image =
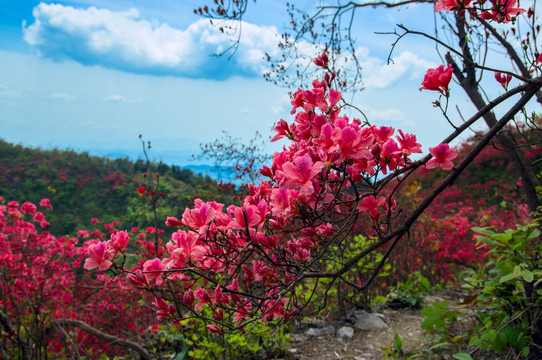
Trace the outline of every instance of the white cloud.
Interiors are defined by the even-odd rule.
[[[231,46],[231,38],[204,19],[199,20],[183,30],[174,28],[165,23],[142,19],[137,9],[119,12],[91,7],[84,9],[78,9],[65,5],[40,3],[33,11],[34,23],[24,27],[24,39],[43,56],[57,60],[72,59],[87,65],[98,65],[130,72],[191,77],[196,78],[226,78],[234,75],[251,76],[260,76],[266,67],[263,58],[265,52],[271,52],[277,47],[276,27],[264,27],[242,22],[241,40],[243,44],[229,62],[226,57],[217,58],[209,55]]]
[[[20,93],[18,91],[10,89],[6,86],[2,84],[0,84],[0,98],[6,97],[4,98],[19,97],[20,95]]]
[[[130,99],[129,99],[121,95],[115,94],[106,97],[102,99],[102,101],[109,102],[117,102],[130,103],[134,103],[138,101]]]
[[[421,58],[416,54],[406,51],[402,52],[397,56],[392,58],[393,61],[388,64],[383,60],[376,57],[370,56],[368,49],[364,48],[357,49],[357,54],[362,70],[363,85],[368,89],[375,88],[387,88],[393,85],[401,79],[409,78],[410,79],[420,78],[420,84],[427,69],[436,67],[436,64]]]
[[[291,100],[289,96],[285,95],[284,95],[278,100],[276,105],[271,107],[271,112],[274,114],[288,113],[291,108]]]
[[[51,99],[60,100],[64,100],[68,101],[76,99],[75,98],[75,96],[65,93],[51,93],[50,96]]]
[[[367,117],[368,117],[369,121],[379,120],[390,121],[397,121],[401,120],[405,118],[405,114],[400,110],[396,109],[392,109],[378,110],[370,108],[363,106],[359,107]]]

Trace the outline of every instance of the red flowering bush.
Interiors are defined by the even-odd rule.
[[[275,154],[271,166],[263,166],[260,173],[270,180],[260,180],[259,185],[249,185],[247,195],[240,204],[227,206],[213,201],[205,202],[196,198],[193,208],[185,209],[181,219],[168,217],[165,224],[178,228],[167,243],[141,241],[144,251],[137,267],[127,274],[131,284],[153,292],[157,319],[175,321],[196,318],[206,320],[209,331],[214,332],[244,327],[257,317],[265,322],[286,320],[304,310],[319,311],[318,307],[310,308],[311,298],[326,294],[327,290],[310,279],[326,279],[328,288],[343,280],[347,286],[359,291],[367,288],[397,242],[404,235],[421,211],[404,219],[394,197],[405,177],[421,167],[450,170],[457,155],[446,143],[430,149],[431,155],[415,162],[409,157],[422,151],[414,135],[383,126],[377,127],[342,115],[341,94],[332,87],[336,75],[328,70],[322,80],[315,80],[311,90],[300,90],[292,95],[292,124],[282,120],[274,127],[277,134],[273,139],[288,138],[292,144]],[[89,245],[85,269],[111,270],[115,274],[128,272],[121,265],[126,257],[127,235],[119,232],[117,238],[106,239]],[[376,250],[384,250],[383,255],[370,264],[373,271],[360,272],[352,281],[350,271]],[[345,245],[361,230],[366,247],[354,254],[345,252]],[[300,285],[308,295],[298,294]],[[443,82],[435,91],[445,91]],[[322,66],[325,62],[322,56],[318,62]],[[384,248],[393,241],[391,248]]]
[[[99,230],[92,232],[98,239],[88,239],[84,247],[78,246],[78,239],[71,237],[57,237],[39,228],[48,226],[44,216],[33,203],[26,202],[20,205],[14,200],[5,205],[0,197],[0,269],[0,320],[5,332],[2,338],[2,350],[13,357],[20,356],[24,359],[44,359],[53,356],[57,358],[71,358],[76,354],[90,358],[96,358],[105,353],[112,355],[128,353],[121,340],[126,337],[139,338],[155,321],[153,314],[137,304],[137,299],[145,300],[146,295],[121,278],[107,278],[104,274],[94,278],[89,272],[81,273],[78,269],[87,251],[99,254],[101,250],[92,243],[100,244],[97,240],[106,235]],[[111,235],[112,246],[116,246],[121,252],[125,247],[127,233],[114,230]],[[103,334],[120,337],[120,347],[112,344]],[[40,202],[41,207],[48,209],[51,205],[49,200],[45,199]],[[89,237],[89,231],[79,231],[80,236]]]

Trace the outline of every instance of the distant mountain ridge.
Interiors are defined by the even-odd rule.
[[[125,156],[118,158],[91,155],[87,152],[79,152],[67,150],[31,148],[9,143],[0,139],[0,195],[7,201],[14,200],[20,202],[29,201],[37,203],[43,198],[50,198],[53,203],[53,210],[47,215],[51,225],[51,231],[58,234],[71,234],[80,229],[88,228],[90,219],[96,217],[103,221],[118,220],[124,226],[149,226],[148,196],[144,197],[136,190],[142,186],[163,194],[158,204],[161,225],[168,216],[179,216],[179,212],[192,205],[195,197],[230,203],[236,188],[222,189],[212,177],[216,175],[212,165],[191,165],[192,169],[175,165],[168,165],[162,161],[153,161],[150,170],[146,160],[140,159],[133,161]],[[155,176],[144,176],[152,172],[160,175],[158,186]],[[125,155],[124,152],[114,152],[109,154]]]

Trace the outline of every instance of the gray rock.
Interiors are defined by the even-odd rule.
[[[337,330],[336,336],[340,338],[352,338],[354,334],[354,330],[352,327],[344,326]]]
[[[377,314],[362,312],[356,312],[356,318],[355,327],[360,330],[379,330],[388,328],[388,325],[383,321],[381,317],[382,315],[378,316]]]
[[[430,295],[422,297],[422,301],[423,305],[428,306],[435,302],[439,302],[439,303],[445,300],[444,298],[437,296]]]
[[[252,356],[252,359],[257,360],[264,360],[269,359],[269,357],[265,349],[261,349]]]
[[[333,335],[335,331],[335,330],[333,326],[326,326],[328,327],[318,328],[309,328],[305,333],[305,335],[310,336],[332,335]]]

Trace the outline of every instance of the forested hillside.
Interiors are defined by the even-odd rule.
[[[0,139],[0,197],[21,201],[26,200],[37,203],[43,198],[49,198],[53,204],[53,209],[48,215],[48,219],[51,224],[48,230],[56,234],[72,234],[82,228],[86,228],[92,218],[96,218],[104,222],[119,221],[123,227],[132,226],[141,227],[154,225],[150,214],[153,197],[149,191],[155,191],[159,226],[163,226],[166,215],[178,215],[186,206],[191,204],[195,196],[217,200],[226,201],[234,195],[234,189],[230,186],[221,186],[209,177],[195,174],[192,170],[182,169],[178,166],[170,166],[161,162],[148,164],[146,160],[112,159],[94,156],[69,150],[46,150],[15,145]],[[141,186],[148,190],[144,195],[137,191]]]

